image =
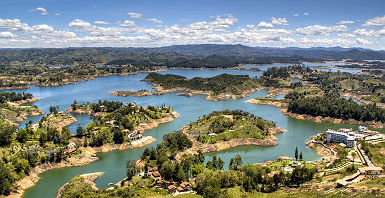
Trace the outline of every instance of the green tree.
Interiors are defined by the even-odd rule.
[[[235,157],[230,159],[229,168],[231,170],[238,170],[239,167],[243,164],[242,160],[242,156],[239,154],[238,153]]]
[[[68,127],[63,127],[62,130],[62,144],[64,145],[69,143],[69,139],[71,138],[71,133]]]
[[[303,161],[303,155],[301,150],[299,157],[299,160],[302,161]]]
[[[116,144],[120,144],[123,143],[124,139],[124,134],[119,130],[121,129],[114,129],[113,132],[114,130],[113,135],[113,140]]]
[[[77,136],[79,136],[79,137],[84,135],[84,129],[81,125],[80,122],[77,127],[76,133],[77,131]]]
[[[11,171],[4,163],[0,162],[0,195],[4,195],[6,196],[10,194],[13,184],[15,180],[15,179]]]
[[[58,112],[58,106],[50,106],[49,109],[50,113],[52,113],[57,114]]]
[[[134,176],[139,172],[139,168],[136,165],[136,161],[134,160],[127,160],[126,165],[127,170],[126,175],[127,173],[127,179],[130,180],[131,180],[133,176]]]
[[[6,146],[10,144],[11,144],[12,140],[12,134],[16,132],[16,127],[6,122],[2,122],[4,123],[0,123],[0,146]]]
[[[28,132],[24,129],[20,129],[17,133],[16,136],[16,140],[21,143],[25,143],[27,140],[28,136]]]
[[[295,160],[298,160],[298,148],[296,146],[295,151]]]

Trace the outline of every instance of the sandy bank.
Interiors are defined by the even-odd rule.
[[[385,128],[385,124],[384,123],[369,121],[364,122],[362,121],[352,120],[354,119],[346,120],[328,117],[317,116],[315,117],[310,115],[302,114],[298,114],[292,113],[287,111],[287,109],[281,109],[280,111],[285,115],[295,118],[305,120],[311,120],[318,123],[327,122],[338,124],[342,124],[359,125],[363,125],[371,127],[376,128],[382,129]]]
[[[280,107],[287,107],[288,105],[288,103],[281,101],[268,100],[264,99],[260,99],[254,98],[256,99],[251,99],[244,102],[256,104],[260,104],[269,105]]]

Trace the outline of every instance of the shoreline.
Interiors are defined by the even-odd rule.
[[[179,91],[184,91],[187,93],[180,93],[175,95],[182,96],[191,97],[197,95],[207,95],[205,99],[205,100],[210,101],[224,101],[228,99],[233,99],[246,98],[250,92],[251,93],[252,93],[259,90],[266,89],[263,87],[255,88],[248,90],[244,90],[242,94],[240,95],[231,94],[227,93],[222,93],[214,96],[212,91],[191,90],[191,89],[186,88],[182,87],[178,87],[169,89],[165,89],[165,88],[158,84],[152,83],[148,83],[152,85],[153,85],[155,90],[157,91],[150,91],[146,90],[146,91],[141,90],[137,91],[112,91],[108,93],[115,95],[113,96],[121,96],[125,97],[130,96],[139,97],[151,95],[162,95]]]
[[[202,153],[218,152],[239,146],[248,145],[262,146],[264,147],[271,146],[275,146],[279,144],[275,141],[278,139],[275,135],[279,133],[283,133],[287,131],[286,130],[282,128],[277,126],[272,128],[269,128],[270,135],[265,138],[267,139],[245,138],[238,138],[232,139],[228,141],[224,141],[213,144],[204,144],[200,142],[199,142],[193,137],[190,134],[186,133],[189,128],[188,124],[181,129],[181,131],[185,134],[186,134],[189,139],[193,142],[193,146],[190,148],[178,153],[175,157],[175,159],[179,162],[181,157],[185,154],[197,154],[200,149]]]
[[[340,124],[359,125],[364,125],[378,129],[383,129],[385,128],[385,124],[383,123],[376,122],[370,121],[362,122],[364,121],[350,120],[346,120],[328,117],[317,116],[313,116],[305,114],[299,114],[288,112],[287,113],[287,109],[281,109],[280,112],[287,116],[289,116],[298,119],[305,120],[309,120],[320,123],[327,122],[333,123],[336,124]]]
[[[151,136],[147,136],[129,143],[126,142],[122,144],[110,144],[104,145],[100,147],[81,147],[80,150],[82,151],[80,156],[74,156],[67,159],[69,162],[65,163],[63,162],[53,165],[49,164],[47,169],[43,169],[39,167],[35,167],[33,171],[29,175],[18,181],[16,183],[17,186],[23,186],[17,190],[17,193],[12,192],[9,197],[16,198],[21,198],[25,191],[29,188],[34,186],[40,179],[39,175],[44,172],[58,168],[77,166],[83,166],[101,159],[97,157],[93,157],[94,154],[104,152],[109,152],[115,150],[122,150],[142,147],[152,143],[157,140]],[[180,114],[174,111],[176,113],[170,113],[168,117],[163,118],[155,120],[151,123],[141,127],[139,127],[135,130],[147,130],[152,129],[158,127],[159,124],[173,121],[176,118],[180,116]]]
[[[96,173],[91,173],[79,175],[79,177],[83,177],[86,183],[90,184],[92,189],[97,190],[99,190],[95,183],[94,182],[95,180],[104,174],[104,172],[94,172]],[[64,189],[71,181],[72,179],[66,183],[62,186],[61,187],[57,192],[56,198],[61,198],[61,193]]]
[[[19,115],[15,116],[16,117],[9,119],[11,118],[6,119],[11,123],[17,125],[19,125],[19,123],[24,121],[24,120],[28,119],[29,116],[36,116],[45,114],[45,112],[43,110],[36,108],[36,110],[28,111],[21,111]],[[31,98],[29,99],[12,102],[8,102],[6,103],[9,107],[13,108],[12,107],[19,109],[22,109],[26,107],[32,107],[30,106],[22,106],[23,104],[28,103],[32,103],[41,99],[36,98]]]
[[[122,144],[107,144],[100,147],[80,147],[79,150],[81,151],[79,155],[71,156],[73,157],[68,158],[66,162],[63,162],[51,164],[45,164],[38,166],[33,169],[29,175],[18,181],[15,184],[18,188],[16,192],[12,192],[8,197],[13,198],[21,198],[26,190],[32,187],[39,182],[40,178],[40,174],[44,173],[48,171],[60,168],[69,167],[77,167],[86,165],[101,159],[92,155],[99,153],[108,152],[116,150],[122,150],[142,147],[152,143],[157,140],[151,136],[147,136],[137,140],[130,142],[126,142]]]
[[[279,107],[287,107],[288,105],[288,103],[278,100],[276,101],[266,98],[267,99],[263,99],[253,98],[255,99],[251,99],[244,102],[249,103],[256,104],[269,105]]]

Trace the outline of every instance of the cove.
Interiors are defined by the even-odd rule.
[[[127,76],[114,76],[102,77],[72,85],[66,85],[54,87],[39,87],[33,86],[26,90],[14,90],[18,92],[28,92],[42,100],[32,103],[47,112],[49,111],[49,106],[59,106],[59,110],[66,110],[75,99],[78,103],[89,102],[96,102],[100,100],[112,100],[127,103],[133,101],[142,106],[152,105],[157,106],[165,103],[182,115],[170,123],[162,124],[157,128],[145,132],[145,135],[153,136],[158,141],[145,147],[97,154],[102,160],[80,167],[70,167],[52,170],[40,175],[41,179],[36,185],[26,191],[23,197],[29,198],[54,197],[61,186],[73,177],[80,174],[95,172],[105,172],[105,174],[95,181],[99,188],[106,188],[110,182],[115,183],[125,177],[125,161],[129,159],[138,159],[145,148],[154,146],[161,141],[163,135],[176,130],[210,112],[228,109],[233,110],[238,109],[250,112],[267,120],[273,121],[282,128],[287,129],[286,133],[278,134],[278,145],[274,147],[242,146],[219,152],[206,154],[206,160],[215,154],[226,162],[225,167],[227,168],[228,160],[238,154],[242,154],[244,163],[255,163],[273,159],[282,155],[293,156],[295,147],[302,151],[305,160],[316,160],[321,157],[314,151],[306,148],[305,141],[315,134],[324,131],[328,128],[337,129],[343,127],[356,128],[357,126],[344,125],[327,123],[315,123],[311,121],[299,120],[285,116],[279,112],[280,108],[272,106],[245,103],[246,100],[256,97],[263,97],[267,94],[266,90],[258,91],[243,99],[214,102],[205,100],[205,96],[199,95],[192,97],[177,96],[173,93],[158,96],[132,97],[117,97],[107,92],[119,90],[131,90],[152,89],[152,86],[140,80],[146,77],[146,72]],[[191,78],[196,77],[211,77],[222,73],[239,74],[246,74],[252,76],[259,76],[261,72],[232,70],[182,70],[174,69],[159,72],[181,75]],[[70,126],[71,132],[75,132],[78,123],[84,126],[93,118],[85,115],[76,115],[78,122]],[[36,122],[42,116],[28,118]]]

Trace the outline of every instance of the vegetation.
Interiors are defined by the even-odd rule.
[[[374,144],[365,142],[361,142],[363,143],[361,144],[365,152],[370,158],[373,163],[379,166],[384,166],[385,164],[385,142],[382,142]]]
[[[27,99],[31,99],[32,98],[32,94],[28,93],[24,93],[8,92],[0,92],[0,103],[13,102]]]
[[[302,98],[290,101],[288,108],[289,112],[300,114],[305,114],[314,116],[318,116],[329,117],[347,120],[352,119],[360,121],[370,121],[385,122],[385,110],[379,107],[374,104],[359,104],[350,99],[341,98],[329,96],[320,96],[314,97]]]
[[[227,110],[223,111],[215,111],[206,116],[204,116],[196,121],[189,124],[189,128],[187,131],[187,133],[195,137],[200,142],[209,144],[213,144],[222,141],[228,141],[232,139],[239,138],[248,138],[265,139],[269,134],[269,128],[275,127],[274,123],[265,120],[260,117],[256,117],[252,114],[238,110]]]
[[[256,88],[260,86],[257,79],[248,77],[247,75],[238,75],[222,74],[214,77],[208,78],[202,78],[198,77],[190,79],[182,76],[169,74],[164,75],[156,73],[151,73],[143,79],[151,82],[161,86],[167,89],[180,88],[184,88],[192,90],[205,91],[211,91],[215,95],[222,93],[228,93],[236,95],[241,95],[244,91]]]

